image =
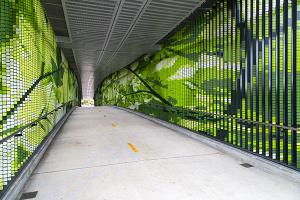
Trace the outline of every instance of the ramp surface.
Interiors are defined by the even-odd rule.
[[[39,191],[34,199],[47,200],[161,200],[241,200],[254,199],[271,200],[278,199],[293,200],[299,200],[300,194],[300,184],[283,177],[267,173],[255,167],[242,166],[240,162],[232,157],[186,136],[125,111],[109,107],[96,107],[94,108],[78,108],[71,116],[35,171],[25,189],[23,193]]]

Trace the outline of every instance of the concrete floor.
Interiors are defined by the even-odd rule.
[[[100,107],[96,108],[79,108],[73,113],[57,138],[53,143],[31,178],[23,192],[39,191],[35,199],[46,200],[152,200],[242,200],[259,200],[300,199],[300,184],[285,178],[267,173],[255,167],[249,168],[242,167],[239,161],[197,141],[188,137],[130,113],[109,107]]]

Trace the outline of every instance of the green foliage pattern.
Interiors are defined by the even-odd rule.
[[[74,106],[78,104],[78,85],[76,77],[69,68],[68,63],[61,50],[57,47],[55,35],[50,25],[39,0],[0,0],[0,138],[1,140],[9,136],[22,127],[38,119],[56,108],[69,102],[69,107]],[[57,122],[63,117],[66,112],[66,107],[55,112],[37,124],[24,130],[19,137],[13,137],[0,144],[0,192],[6,186],[29,158],[37,147],[42,143]]]
[[[176,33],[165,41],[161,50],[153,55],[145,55],[132,64],[112,74],[103,81],[95,95],[95,105],[114,105],[132,109],[159,118],[248,151],[286,164],[299,169],[300,165],[300,133],[298,129],[300,124],[300,34],[300,1],[296,1],[298,6],[293,6],[291,1],[286,1],[288,4],[285,11],[281,4],[277,5],[275,0],[271,1],[272,5],[267,1],[261,0],[257,1],[234,0],[230,1],[221,1],[208,10],[202,13]],[[296,58],[293,63],[292,49],[293,37],[297,37],[297,47]],[[293,24],[292,13],[293,8],[297,9],[296,17],[294,16],[297,32],[293,35],[292,28]],[[283,30],[284,12],[287,12],[287,30]],[[294,73],[296,81],[291,81]],[[297,88],[294,93],[291,88]],[[279,26],[275,26],[277,19]],[[286,45],[283,41],[287,38]],[[296,97],[296,101],[291,100]]]

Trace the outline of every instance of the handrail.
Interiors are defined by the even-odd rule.
[[[47,119],[47,116],[60,109],[71,102],[73,101],[68,101],[70,102],[67,102],[54,109],[51,111],[40,117],[34,121],[25,125],[16,131],[0,140],[0,145],[2,144],[11,138],[14,137],[22,136],[22,132],[29,127],[31,127],[36,126],[39,121]]]
[[[148,107],[154,107],[169,108],[173,109],[175,108],[182,111],[192,111],[196,113],[194,114],[200,114],[200,113],[204,116],[216,116],[222,118],[228,118],[226,119],[236,120],[240,122],[256,125],[262,125],[268,127],[272,127],[277,128],[294,131],[299,131],[300,133],[300,128],[286,126],[277,124],[261,122],[247,119],[243,119],[231,116],[222,115],[222,114],[211,113],[200,111],[196,111],[185,108],[179,107],[171,107],[167,105],[165,106],[159,105],[151,106],[151,105]]]

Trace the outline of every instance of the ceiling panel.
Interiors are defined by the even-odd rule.
[[[152,53],[160,49],[157,42],[167,35],[171,31],[183,20],[187,17],[197,8],[201,5],[203,0],[108,0],[62,0],[62,3],[71,41],[71,45],[73,49],[76,62],[80,71],[84,98],[92,98],[94,89],[105,77],[132,62],[140,56],[146,53]]]

